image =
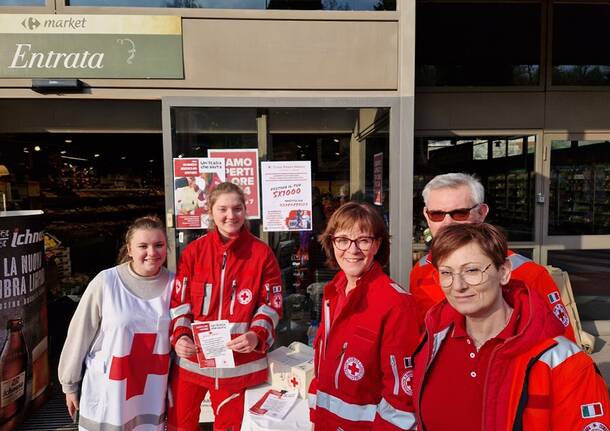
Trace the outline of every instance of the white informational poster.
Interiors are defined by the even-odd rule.
[[[273,162],[261,162],[261,185],[263,205],[263,230],[268,232],[277,231],[312,231],[311,161],[275,161]]]
[[[208,194],[221,183],[225,181],[225,162],[223,158],[174,158],[173,162],[174,172],[174,198],[177,229],[207,229],[209,225],[208,220]]]

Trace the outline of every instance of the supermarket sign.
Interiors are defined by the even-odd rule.
[[[40,14],[0,14],[0,78],[93,78],[184,79],[181,18],[175,16],[109,15],[62,15]]]

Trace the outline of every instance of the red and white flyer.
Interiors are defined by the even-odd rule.
[[[262,416],[266,416],[273,419],[280,420],[284,419],[296,402],[299,394],[295,391],[281,391],[270,389],[264,394],[262,398],[253,405],[249,410],[253,414]]]
[[[173,162],[174,168],[174,196],[176,220],[176,229],[207,229],[209,225],[208,218],[208,204],[207,199],[210,192],[219,184],[225,180],[225,173],[224,158],[174,158]]]
[[[197,322],[191,324],[195,344],[198,348],[197,357],[200,368],[234,368],[235,366],[233,351],[226,347],[231,338],[228,320],[215,320],[217,321]]]
[[[208,157],[213,158],[223,158],[225,162],[226,180],[240,186],[244,192],[246,199],[247,218],[252,219],[256,219],[260,218],[259,181],[258,156],[258,149],[210,149],[208,152]]]

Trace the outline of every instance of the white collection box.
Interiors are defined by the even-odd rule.
[[[269,370],[268,381],[274,389],[281,390],[297,390],[301,398],[306,399],[308,389],[314,375],[314,367],[313,363],[314,353],[314,349],[300,342],[293,342],[288,347],[282,346],[268,354]]]

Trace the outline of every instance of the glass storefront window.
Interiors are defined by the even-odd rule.
[[[416,86],[495,86],[518,85],[539,85],[540,75],[541,3],[491,3],[417,2],[416,51]]]
[[[590,320],[610,320],[610,292],[607,281],[610,276],[610,249],[601,249],[599,250],[557,250],[548,252],[548,264],[560,268],[568,273],[578,308],[581,321]]]
[[[476,174],[484,185],[486,192],[486,202],[491,209],[486,221],[500,225],[507,231],[510,241],[532,241],[534,237],[534,205],[535,183],[534,163],[536,140],[536,136],[495,136],[497,137],[441,138],[428,137],[415,139],[413,212],[414,216],[414,244],[424,245],[424,232],[427,226],[423,213],[424,204],[421,193],[426,183],[436,175],[452,172],[462,172]]]
[[[610,44],[610,29],[607,24],[610,19],[610,4],[578,4],[555,4],[553,8],[552,63],[552,85],[610,85],[610,54],[607,50],[598,48]]]
[[[365,11],[388,10],[396,10],[396,0],[66,0],[67,6],[94,6],[144,7],[175,8],[200,8],[223,9],[260,9],[265,10],[280,9],[303,10],[344,10]]]
[[[171,111],[173,157],[206,157],[209,148],[222,149],[255,148],[270,161],[311,161],[312,175],[312,231],[262,232],[260,220],[250,220],[251,231],[267,240],[270,246],[274,250],[280,266],[285,297],[284,316],[277,329],[277,344],[286,345],[295,340],[308,342],[307,330],[312,320],[320,320],[322,287],[336,274],[336,269],[328,267],[318,239],[331,215],[341,204],[350,200],[367,201],[377,208],[389,227],[389,110],[373,108],[200,108],[173,107]],[[180,251],[205,230],[178,230],[176,234],[176,252]]]
[[[551,142],[551,164],[549,218],[549,235],[565,235],[610,234],[610,142],[598,140],[578,141],[557,140]]]

